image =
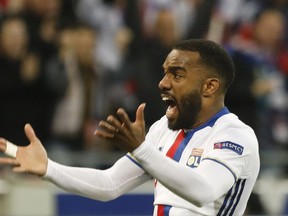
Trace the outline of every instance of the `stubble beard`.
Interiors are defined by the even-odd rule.
[[[169,121],[168,124],[168,128],[172,130],[188,129],[192,129],[196,122],[199,114],[202,107],[202,99],[200,94],[196,89],[189,94],[183,97],[178,104],[179,114],[177,118],[174,122]]]

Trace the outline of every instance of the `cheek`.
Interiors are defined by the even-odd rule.
[[[184,96],[185,96],[197,93],[201,94],[203,90],[203,87],[199,85],[194,85],[187,83],[184,88],[181,89],[181,95]]]
[[[173,83],[173,88],[175,97],[180,101],[179,99],[184,98],[184,97],[196,92],[202,95],[202,94],[204,87],[204,79],[201,77],[196,77],[192,76],[194,77],[187,77],[185,81],[186,82],[178,83]]]

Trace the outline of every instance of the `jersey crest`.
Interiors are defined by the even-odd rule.
[[[200,148],[193,148],[191,153],[186,164],[188,166],[192,168],[195,168],[199,166],[203,152],[204,150]]]

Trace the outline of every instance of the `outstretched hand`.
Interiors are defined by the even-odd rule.
[[[40,141],[37,137],[33,129],[30,124],[26,124],[24,129],[26,135],[30,142],[31,143],[27,146],[18,146],[17,148],[16,157],[14,158],[7,157],[5,158],[0,158],[0,164],[6,164],[14,166],[13,171],[16,172],[23,172],[35,174],[41,176],[45,175],[47,168],[48,160],[47,153]],[[7,146],[7,140],[3,138],[0,138],[0,151],[4,152],[5,153]]]
[[[117,117],[112,115],[108,116],[107,121],[100,121],[99,126],[99,130],[95,130],[95,135],[103,138],[108,139],[114,140],[116,145],[120,148],[129,152],[131,152],[139,146],[141,145],[145,138],[145,129],[144,110],[146,103],[142,103],[138,108],[136,112],[136,120],[132,123],[128,116],[128,115],[124,109],[120,108],[117,112]]]

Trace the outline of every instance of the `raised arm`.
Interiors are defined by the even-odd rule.
[[[98,200],[105,201],[113,199],[142,184],[151,178],[135,161],[127,156],[125,156],[120,159],[110,168],[106,170],[97,170],[99,169],[73,167],[62,165],[48,159],[46,150],[45,149],[35,134],[32,126],[28,124],[24,126],[26,135],[30,141],[29,145],[24,147],[13,144],[3,138],[0,138],[0,150],[11,157],[0,158],[0,163],[4,164],[13,165],[13,172],[22,172],[34,174],[43,177],[66,191],[80,195]]]
[[[130,152],[141,165],[146,172],[179,196],[193,203],[198,206],[202,206],[209,202],[217,199],[230,189],[235,182],[235,178],[229,169],[221,164],[217,163],[212,160],[204,160],[197,169],[192,169],[189,167],[178,163],[165,156],[148,141],[143,138],[142,133],[145,127],[144,120],[144,105],[140,105],[137,110],[135,122],[131,122],[127,114],[122,108],[117,111],[117,116],[109,116],[106,121],[100,122],[100,126],[101,130],[96,131],[96,135],[109,139],[120,140],[119,147]]]

